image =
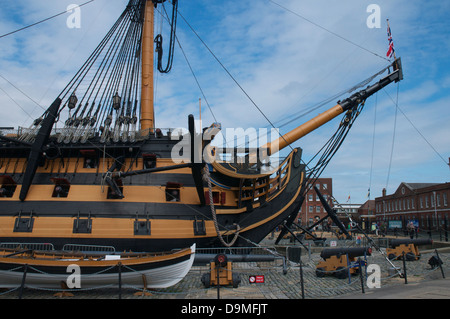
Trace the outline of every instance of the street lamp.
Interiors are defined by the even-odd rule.
[[[437,215],[437,208],[436,193],[437,192],[433,191],[434,201],[435,217],[437,230],[439,229],[439,225]]]

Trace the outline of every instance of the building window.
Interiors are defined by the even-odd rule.
[[[428,196],[425,196],[425,207],[428,208],[429,206]]]
[[[437,206],[440,207],[441,206],[440,201],[440,194],[436,194],[436,196]]]
[[[322,186],[323,190],[327,190],[327,184],[323,183],[325,184],[322,184]]]
[[[407,208],[409,211],[410,207],[410,200],[408,197],[407,202]]]
[[[316,212],[319,213],[321,212],[321,206],[316,206]]]
[[[420,197],[420,208],[423,208],[423,199],[424,198]]]
[[[313,206],[309,206],[309,212],[312,213],[313,211]]]
[[[308,201],[313,201],[313,196],[314,195],[310,194],[308,196]]]
[[[443,196],[443,202],[444,206],[448,206],[447,199],[447,193],[444,193]]]

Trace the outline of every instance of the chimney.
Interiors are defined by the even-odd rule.
[[[382,196],[385,197],[386,195],[386,188],[383,188],[382,192]]]

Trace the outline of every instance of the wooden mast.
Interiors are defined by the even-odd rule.
[[[146,0],[144,22],[142,41],[142,76],[141,99],[141,115],[140,122],[141,130],[149,130],[153,129],[155,125],[154,120],[154,104],[153,79],[154,41],[154,5],[152,0]]]
[[[301,138],[323,125],[341,114],[345,111],[341,105],[337,103],[337,105],[319,115],[305,123],[296,128],[274,141],[266,144],[263,148],[268,148],[268,155],[272,155]]]

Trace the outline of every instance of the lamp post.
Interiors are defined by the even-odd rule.
[[[437,192],[433,191],[434,201],[435,218],[436,222],[436,227],[438,231],[439,228],[439,224],[437,216],[437,208],[436,193]]]

